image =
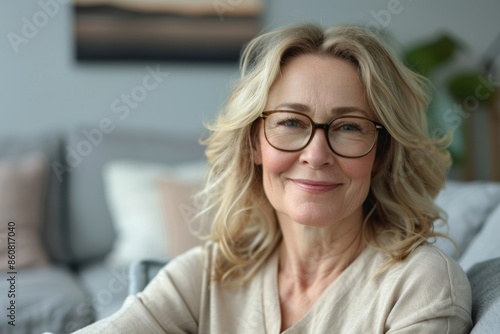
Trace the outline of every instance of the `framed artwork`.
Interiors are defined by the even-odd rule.
[[[82,61],[105,60],[157,60],[190,61],[234,61],[238,59],[242,46],[261,31],[262,0],[73,0],[74,18],[75,53],[77,59]]]

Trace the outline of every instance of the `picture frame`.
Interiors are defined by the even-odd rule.
[[[146,60],[232,62],[238,59],[243,45],[253,38],[261,30],[262,0],[138,0],[73,0],[74,20],[75,54],[78,61],[135,60]]]

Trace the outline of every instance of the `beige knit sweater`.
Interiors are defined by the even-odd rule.
[[[426,245],[418,248],[406,259],[373,279],[372,274],[384,260],[383,255],[367,247],[358,257],[326,290],[304,317],[283,333],[289,334],[302,333],[318,334],[323,333],[425,333],[454,334],[469,333],[471,326],[471,291],[466,275],[458,265],[432,246]],[[210,272],[213,268],[213,260],[218,248],[210,246],[196,248],[171,261],[146,288],[142,293],[128,298],[119,312],[77,332],[79,334],[102,333],[155,333],[278,334],[280,330],[280,313],[277,280],[278,257],[276,252],[257,273],[249,284],[235,289],[224,288],[210,280]]]

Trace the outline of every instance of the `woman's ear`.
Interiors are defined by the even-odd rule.
[[[253,158],[255,166],[256,165],[262,165],[262,158],[260,140],[260,131],[261,123],[262,122],[258,121],[257,122],[253,124],[251,131],[252,149]]]

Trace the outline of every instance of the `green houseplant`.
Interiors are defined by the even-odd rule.
[[[429,132],[435,135],[442,135],[446,132],[452,132],[454,140],[450,148],[454,166],[461,166],[464,161],[464,129],[463,125],[473,112],[477,110],[480,105],[488,101],[492,95],[493,89],[488,84],[479,68],[457,69],[446,75],[444,82],[444,89],[448,96],[443,96],[437,92],[436,87],[433,87],[433,96],[428,112]],[[433,84],[437,81],[440,69],[453,65],[457,54],[467,49],[465,44],[449,34],[444,33],[410,48],[403,55],[404,62],[414,70],[430,79]],[[446,97],[452,101],[446,104]]]

